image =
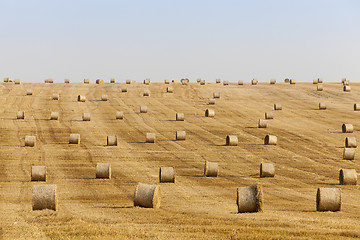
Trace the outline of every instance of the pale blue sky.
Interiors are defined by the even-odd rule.
[[[113,76],[118,81],[129,79],[140,81],[148,77],[153,81],[162,81],[166,79],[179,79],[187,76],[192,82],[200,77],[208,81],[213,81],[217,78],[234,82],[238,80],[249,81],[256,76],[260,82],[275,78],[281,81],[288,76],[299,81],[310,81],[317,77],[323,77],[325,81],[337,81],[346,76],[351,82],[360,81],[360,1],[354,0],[260,0],[256,1],[226,0],[131,0],[127,1],[95,0],[0,0],[0,77],[19,78],[23,81],[40,82],[47,78],[54,78],[55,82],[63,82],[63,78],[70,78],[72,82],[79,82],[88,77],[93,81],[99,77],[107,81]]]

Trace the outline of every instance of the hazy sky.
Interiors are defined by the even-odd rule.
[[[42,82],[47,78],[54,78],[55,82],[63,82],[63,78],[70,78],[72,82],[79,82],[86,78],[95,81],[98,77],[108,81],[112,76],[118,81],[129,79],[140,81],[148,77],[153,81],[162,81],[166,79],[178,79],[186,77],[193,81],[200,77],[208,81],[213,81],[217,78],[224,80],[235,81],[240,80],[249,81],[256,76],[260,82],[275,78],[281,81],[288,76],[299,81],[310,81],[318,77],[323,77],[325,81],[338,81],[345,76],[351,81],[360,81],[360,0],[250,0],[246,1],[236,0],[112,0],[30,0],[0,0],[0,77],[19,78],[23,81]]]

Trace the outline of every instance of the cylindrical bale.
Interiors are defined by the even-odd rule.
[[[48,184],[44,185],[35,185],[33,186],[32,199],[32,209],[35,210],[39,210],[48,209],[56,211],[57,209],[57,188],[55,184]]]
[[[220,93],[218,92],[214,92],[213,94],[213,98],[220,98]]]
[[[47,83],[53,83],[55,81],[51,78],[49,79],[45,79],[44,82]]]
[[[205,85],[205,80],[201,79],[200,81],[200,85]]]
[[[215,98],[209,98],[208,101],[209,106],[210,105],[214,105],[215,103]]]
[[[31,89],[28,89],[26,93],[26,95],[32,95],[32,93],[33,93]]]
[[[214,117],[215,113],[216,112],[212,109],[206,109],[205,112],[205,117]]]
[[[46,166],[32,166],[31,169],[31,181],[46,181]]]
[[[317,211],[340,211],[341,209],[341,189],[339,188],[318,188],[316,198],[316,207]]]
[[[286,83],[290,83],[290,79],[289,78],[285,78],[284,81]]]
[[[237,188],[237,199],[238,213],[255,212],[263,212],[263,194],[262,187],[259,185],[256,184],[246,187]]]
[[[51,120],[58,120],[59,118],[59,113],[57,112],[51,112],[50,119]]]
[[[217,177],[218,173],[218,163],[214,162],[205,161],[204,172],[204,176],[207,177]]]
[[[342,132],[345,133],[353,133],[353,129],[354,129],[352,124],[342,124]]]
[[[290,79],[290,84],[296,84],[296,80],[294,79]]]
[[[357,185],[357,173],[355,169],[340,169],[339,176],[340,185]]]
[[[259,119],[258,126],[258,128],[267,128],[267,123],[268,121],[267,120]]]
[[[146,78],[143,83],[146,85],[149,85],[150,83],[150,78]]]
[[[17,115],[17,119],[24,119],[24,111],[18,111],[16,117]]]
[[[272,78],[271,80],[270,78],[270,84],[276,84],[276,79]]]
[[[176,113],[176,121],[184,121],[184,113]]]
[[[348,85],[344,85],[343,87],[343,91],[346,92],[350,92],[351,91],[351,87]]]
[[[171,87],[167,87],[167,93],[173,93],[173,88]]]
[[[341,81],[342,83],[347,80],[346,78],[342,78]]]
[[[116,119],[118,119],[122,120],[124,117],[124,113],[121,111],[117,111],[116,114]]]
[[[355,149],[353,148],[344,148],[343,155],[343,159],[346,160],[354,160],[355,156]]]
[[[258,83],[258,79],[254,78],[255,79],[252,79],[251,83],[252,85],[256,85]]]
[[[229,146],[237,146],[238,144],[238,137],[234,135],[228,135],[226,138],[226,145]]]
[[[327,106],[326,107],[326,103],[320,102],[318,106],[319,108],[319,110],[326,110]]]
[[[147,113],[148,110],[147,106],[140,106],[140,113]]]
[[[146,143],[155,143],[155,133],[146,133]]]
[[[80,144],[80,134],[70,134],[69,140],[69,144]]]
[[[346,80],[343,82],[343,86],[348,85],[350,85],[350,81],[348,80]]]
[[[150,94],[149,90],[147,89],[145,89],[143,93],[143,96],[149,96]]]
[[[9,82],[9,77],[4,77],[3,81],[5,82]]]
[[[104,94],[101,96],[101,101],[107,101],[108,99],[108,95]]]
[[[317,79],[318,83],[323,83],[323,79],[321,78],[319,78]]]
[[[96,168],[96,178],[109,179],[111,179],[111,164],[109,163],[97,163]]]
[[[59,94],[55,93],[53,93],[52,96],[52,100],[59,100]]]
[[[186,136],[186,132],[184,131],[176,131],[176,140],[185,140]]]
[[[121,88],[121,92],[127,92],[127,86],[126,88],[125,86]]]
[[[221,79],[219,78],[217,78],[216,81],[216,83],[221,83]]]
[[[238,80],[238,85],[243,85],[243,81],[242,80]]]
[[[201,82],[201,78],[197,78],[197,83],[200,83]]]
[[[25,136],[25,146],[30,147],[34,147],[35,145],[35,136]]]
[[[318,80],[316,79],[314,79],[313,82],[313,84],[318,84]]]
[[[110,78],[110,83],[115,83],[115,78]]]
[[[273,119],[274,117],[273,112],[265,112],[265,119]]]
[[[156,185],[141,184],[141,183],[136,186],[135,190],[134,199],[134,206],[138,206],[148,208],[158,208],[160,207],[161,199],[161,195],[160,186]]]
[[[20,79],[15,79],[14,82],[14,84],[20,84]]]
[[[107,146],[117,146],[117,136],[107,136]]]
[[[264,144],[267,145],[276,145],[277,143],[277,137],[273,135],[266,135],[264,140]]]
[[[90,79],[84,79],[84,84],[89,84],[90,83]]]
[[[91,121],[91,114],[89,113],[83,113],[82,116],[82,120],[85,121]]]
[[[131,80],[129,79],[127,79],[126,82],[126,84],[131,84]]]
[[[317,91],[323,91],[323,85],[317,85]]]
[[[170,80],[169,79],[165,79],[164,82],[166,84],[170,84]]]
[[[175,172],[173,167],[160,167],[159,170],[159,182],[162,183],[175,183]]]
[[[354,111],[360,111],[360,104],[354,104]]]
[[[282,105],[280,104],[274,104],[274,110],[282,110]]]
[[[357,142],[356,137],[346,137],[345,140],[345,147],[348,148],[356,148],[357,146]]]
[[[228,80],[224,80],[223,83],[223,85],[229,85],[229,81]]]
[[[77,101],[81,102],[85,102],[86,101],[86,97],[82,95],[78,95],[77,100]]]
[[[70,79],[64,79],[64,83],[70,83]]]
[[[170,81],[173,83],[177,83],[177,80],[172,79],[174,80]]]
[[[260,166],[260,176],[261,178],[270,177],[274,177],[275,175],[275,165],[272,163],[261,163]]]

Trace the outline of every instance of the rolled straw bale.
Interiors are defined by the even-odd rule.
[[[176,140],[185,140],[186,136],[186,132],[184,131],[176,131]]]
[[[173,93],[173,88],[171,87],[167,87],[167,93]]]
[[[214,162],[205,161],[204,174],[205,177],[217,177],[218,173],[218,163]]]
[[[145,89],[143,93],[143,96],[149,96],[150,94],[149,90],[147,89]]]
[[[35,210],[39,210],[48,209],[56,211],[57,209],[57,188],[55,184],[48,184],[44,185],[35,185],[33,186],[32,197],[32,209]]]
[[[242,80],[238,80],[238,85],[243,85],[243,81]]]
[[[124,117],[124,113],[121,111],[117,111],[116,114],[116,119],[118,119],[122,120]]]
[[[104,94],[101,96],[101,101],[107,101],[108,99],[108,95]]]
[[[277,137],[273,135],[266,135],[264,140],[264,144],[267,145],[276,145],[277,143]]]
[[[4,77],[3,80],[3,82],[9,82],[9,77]]]
[[[348,85],[350,85],[350,81],[348,80],[347,80],[343,82],[343,86]]]
[[[273,119],[274,117],[273,112],[265,112],[265,119]]]
[[[260,176],[261,178],[268,177],[274,177],[275,175],[275,165],[272,163],[261,163],[260,166]]]
[[[146,85],[149,85],[150,83],[150,78],[146,78],[143,83]]]
[[[280,104],[274,104],[274,110],[282,110],[282,105]]]
[[[356,148],[357,146],[357,142],[356,137],[346,137],[345,140],[345,147],[348,148]]]
[[[285,78],[284,81],[286,83],[290,83],[290,79],[289,78]]]
[[[200,83],[201,82],[201,78],[197,78],[197,83]]]
[[[317,91],[323,91],[323,85],[317,85]]]
[[[237,199],[238,213],[253,212],[263,212],[263,193],[262,188],[259,184],[256,184],[246,187],[237,188]]]
[[[146,133],[146,143],[155,143],[155,133]]]
[[[351,91],[351,87],[348,85],[344,85],[343,87],[343,91],[346,92],[350,92]]]
[[[96,82],[96,84],[102,84],[104,81],[101,79],[97,79]]]
[[[352,124],[342,124],[342,133],[353,133],[353,129],[354,129]]]
[[[85,121],[91,121],[91,113],[83,113],[82,116],[82,120]]]
[[[28,89],[26,93],[26,95],[32,95],[32,90],[30,89]]]
[[[47,83],[53,83],[55,81],[51,78],[49,79],[45,79],[44,82]]]
[[[69,144],[80,144],[80,134],[70,134],[69,140]]]
[[[272,78],[271,80],[270,78],[270,84],[273,84],[271,85],[276,84],[276,79]]]
[[[229,85],[229,81],[228,80],[224,80],[223,83],[223,85]]]
[[[30,147],[34,147],[35,145],[35,136],[25,136],[25,146]]]
[[[90,83],[90,79],[84,79],[84,84],[89,84]]]
[[[341,81],[343,84],[344,82],[344,81],[348,80],[346,78],[342,78]]]
[[[322,188],[318,188],[316,198],[316,207],[317,211],[340,211],[341,209],[341,189],[339,188],[326,188],[320,187]]]
[[[216,83],[221,83],[221,79],[219,78],[217,78],[216,81]]]
[[[213,94],[213,98],[220,98],[220,93],[218,92],[214,92]]]
[[[110,78],[110,83],[115,83],[115,78]]]
[[[340,185],[357,185],[357,173],[355,169],[340,169],[339,175],[339,179]]]
[[[184,113],[176,113],[176,121],[184,121]]]
[[[126,88],[125,86],[121,88],[121,92],[127,92],[127,86]]]
[[[107,146],[117,146],[117,136],[107,136]]]
[[[215,103],[215,98],[209,98],[208,101],[209,106],[210,105],[214,105]]]
[[[205,85],[205,80],[201,79],[200,84],[201,85]]]
[[[97,163],[96,168],[96,178],[109,179],[111,179],[111,164],[109,163]]]
[[[252,85],[256,85],[258,83],[258,79],[257,78],[253,78],[255,79],[252,79],[251,83]]]
[[[346,160],[354,160],[355,156],[355,149],[353,148],[346,148],[345,146],[343,153],[343,159]]]
[[[205,112],[205,117],[214,117],[215,113],[216,112],[212,109],[206,109]]]
[[[290,84],[296,84],[296,80],[294,79],[290,79]]]
[[[173,167],[160,167],[159,170],[159,182],[162,183],[175,183],[175,172]]]
[[[17,119],[24,119],[24,111],[18,111],[16,117],[17,115]]]
[[[126,82],[126,84],[131,84],[131,80],[129,79],[127,79]]]
[[[59,113],[57,112],[51,112],[50,116],[50,120],[58,120],[59,118]]]
[[[46,166],[32,166],[31,169],[31,181],[46,181]]]
[[[15,79],[14,82],[16,84],[20,84],[20,79]]]
[[[226,145],[229,146],[237,146],[238,144],[238,137],[234,135],[228,135],[226,138]]]
[[[189,79],[185,78],[187,79],[181,79],[182,86],[183,85],[187,85],[189,83]]]
[[[161,195],[160,186],[156,185],[141,184],[141,183],[136,186],[135,190],[134,199],[134,206],[138,206],[148,208],[155,208],[155,209],[160,207],[161,199]]]
[[[354,111],[360,111],[360,104],[354,104]]]
[[[326,110],[327,108],[326,103],[320,102],[319,105],[319,110]]]
[[[317,79],[318,83],[323,83],[323,79],[321,78],[319,78]]]
[[[59,100],[59,94],[55,93],[53,93],[52,96],[52,100]]]
[[[85,102],[86,101],[86,97],[82,95],[78,95],[77,100],[77,101],[81,102]]]
[[[166,84],[170,84],[170,80],[169,79],[165,79],[164,83]]]
[[[70,83],[70,79],[64,79],[64,83]]]
[[[170,81],[173,83],[177,83],[177,80],[172,79],[174,80]]]
[[[316,79],[314,79],[313,82],[313,84],[318,84],[318,80]]]
[[[258,128],[267,128],[267,120],[259,119],[258,126]]]
[[[140,113],[147,113],[148,110],[147,106],[140,106]]]

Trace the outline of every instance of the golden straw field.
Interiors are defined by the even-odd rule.
[[[212,83],[183,85],[179,83],[151,83],[147,85],[140,83],[111,83],[95,84],[92,80],[91,84],[75,83],[0,83],[0,90],[0,160],[0,239],[245,239],[325,239],[360,238],[360,185],[339,185],[339,170],[345,168],[360,172],[359,153],[355,153],[355,160],[343,160],[345,137],[354,136],[360,139],[360,111],[354,111],[353,105],[360,102],[360,83],[351,83],[351,92],[344,92],[342,83],[323,83],[324,91],[316,91],[317,84],[298,82],[292,85],[285,83],[260,83],[256,85],[231,83],[227,85]],[[58,210],[32,211],[32,188],[45,182],[31,182],[31,169],[32,165],[47,166],[46,184],[57,184]],[[237,213],[236,190],[257,183],[263,187],[264,212],[254,213]],[[161,191],[161,205],[158,209],[134,207],[134,190],[138,183],[159,184]],[[341,188],[342,207],[340,212],[316,212],[316,192],[319,187]],[[159,183],[159,167],[174,167],[176,175],[175,183]],[[111,163],[112,179],[95,179],[96,163]],[[262,162],[275,164],[275,178],[259,178],[259,167]],[[219,168],[218,177],[204,177],[205,160],[218,163]],[[272,111],[275,119],[268,120],[268,128],[258,128],[258,119],[264,119],[264,113]],[[277,135],[277,145],[263,145],[266,134]],[[238,146],[225,146],[226,135],[237,135]],[[25,147],[25,136],[36,136],[36,147]],[[69,137],[71,133],[80,134],[80,144],[69,145]],[[354,133],[342,133],[342,123],[351,123],[354,127]],[[214,105],[208,105],[208,99],[215,91],[221,94]],[[146,133],[156,133],[156,143],[145,143]],[[106,146],[108,136],[117,135],[117,146]],[[186,141],[176,141],[176,131],[186,131]],[[215,110],[215,118],[204,117],[207,108]],[[115,119],[116,111],[124,111],[124,120]],[[25,110],[25,119],[16,119],[18,110]],[[59,112],[59,120],[50,120],[50,112]],[[82,121],[82,113],[91,113],[91,121]],[[184,113],[184,121],[176,121],[176,113]],[[77,95],[86,95],[86,102],[77,102]],[[318,110],[320,101],[326,103],[327,110]],[[140,113],[140,105],[148,106],[148,113]],[[275,103],[282,103],[282,110],[272,110]],[[59,93],[59,100],[51,100],[54,93]],[[150,96],[143,97],[144,89],[149,89]],[[103,93],[108,96],[108,101],[101,101]],[[170,85],[174,93],[165,92]],[[32,95],[26,95],[28,89],[32,89]],[[128,92],[121,92],[125,85]]]

